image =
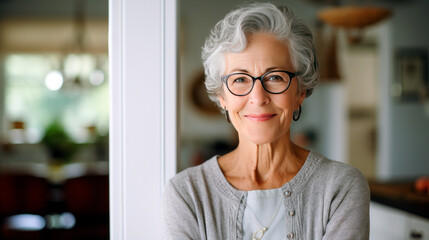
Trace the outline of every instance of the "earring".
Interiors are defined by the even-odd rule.
[[[224,109],[225,117],[228,123],[231,123],[228,110],[227,111],[225,106]]]
[[[298,121],[300,117],[301,113],[301,109],[302,111],[301,106],[300,104],[299,106],[299,110],[294,111],[293,114],[293,119],[294,121]],[[297,117],[296,115],[297,112]]]

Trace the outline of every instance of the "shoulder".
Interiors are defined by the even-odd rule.
[[[188,168],[182,171],[177,174],[166,183],[164,190],[164,197],[168,198],[170,197],[177,198],[179,194],[183,200],[191,200],[197,196],[201,196],[203,192],[207,192],[207,188],[210,188],[213,184],[211,180],[216,177],[214,173],[217,159],[218,158],[214,157],[200,165]]]
[[[369,194],[369,190],[368,183],[366,179],[359,170],[352,166],[345,163],[340,162],[329,159],[319,154],[314,153],[313,157],[315,162],[315,168],[314,177],[312,182],[316,184],[324,183],[325,189],[335,191],[342,190],[347,191],[352,188],[358,189],[366,194]]]
[[[367,181],[360,171],[354,167],[347,164],[331,160],[319,155],[314,160],[316,164],[314,175],[309,182],[311,189],[307,192],[309,201],[313,201],[314,195],[320,194],[319,196],[323,198],[324,204],[313,204],[314,208],[319,208],[323,212],[324,220],[324,238],[329,239],[368,239],[369,229],[369,213],[370,193]]]
[[[316,158],[318,163],[318,170],[316,174],[327,179],[330,179],[334,181],[343,180],[349,181],[353,181],[353,182],[357,180],[366,182],[365,178],[358,169],[348,164],[329,159],[319,154],[315,154],[314,158]]]
[[[187,188],[192,186],[201,184],[206,179],[210,178],[214,178],[215,166],[217,159],[216,155],[202,164],[198,165],[199,166],[190,167],[178,173],[172,178],[170,179],[169,184],[181,188]]]
[[[166,183],[163,194],[162,203],[163,232],[165,235],[165,239],[196,239],[200,238],[199,233],[201,229],[199,222],[202,215],[202,204],[207,202],[208,197],[206,184],[209,170],[216,159],[213,158],[198,166],[189,168],[177,174]]]

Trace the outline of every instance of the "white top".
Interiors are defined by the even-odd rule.
[[[247,199],[243,217],[243,240],[252,240],[253,233],[262,227],[269,227],[260,240],[275,239],[285,239],[287,234],[286,223],[286,210],[283,202],[284,197],[282,188],[276,188],[278,189],[260,190],[248,191]],[[260,232],[255,236],[261,236]]]

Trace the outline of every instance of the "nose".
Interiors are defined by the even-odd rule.
[[[254,84],[253,88],[249,94],[249,99],[251,103],[259,105],[263,105],[268,103],[269,102],[269,98],[268,94],[269,94],[263,87],[261,81],[257,80],[256,80]]]

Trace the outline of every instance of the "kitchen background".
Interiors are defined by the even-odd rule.
[[[66,0],[62,1],[48,0],[33,1],[19,0],[1,0],[0,5],[0,202],[0,239],[109,239],[108,135],[109,119],[108,33],[108,0]]]
[[[108,64],[108,2],[104,0],[36,0],[0,0],[0,201],[1,239],[55,239],[59,238],[108,239],[108,141],[109,87]],[[371,239],[428,239],[429,198],[414,190],[414,181],[420,177],[429,175],[429,110],[428,55],[429,41],[428,20],[429,0],[376,0],[370,1],[289,0],[285,1],[271,1],[278,5],[287,4],[313,28],[321,66],[321,81],[311,97],[305,100],[301,119],[292,125],[293,137],[296,142],[336,160],[348,163],[358,168],[370,181],[374,201],[371,207],[372,226]],[[179,94],[180,130],[178,171],[200,163],[214,154],[221,154],[233,148],[237,141],[233,128],[206,97],[202,82],[201,47],[212,26],[230,10],[245,1],[232,0],[205,1],[183,0],[178,3]],[[352,32],[337,28],[317,17],[323,9],[336,5],[353,5],[378,6],[390,10],[391,15],[373,25]],[[384,224],[390,218],[389,225]]]

